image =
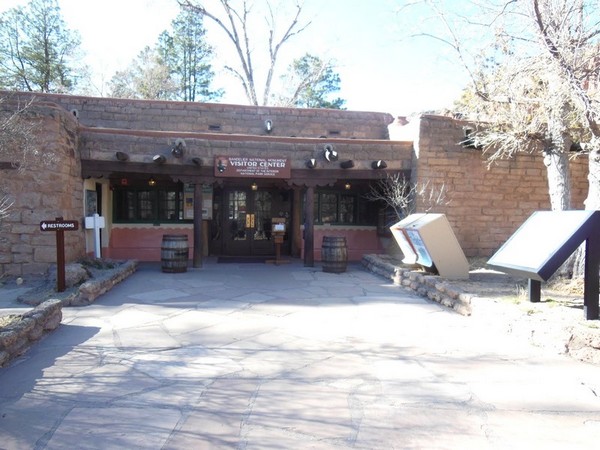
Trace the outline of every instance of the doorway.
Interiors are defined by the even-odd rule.
[[[222,242],[222,256],[270,256],[275,255],[275,244],[272,234],[272,219],[281,217],[286,219],[286,231],[281,248],[281,254],[289,256],[290,250],[289,232],[291,209],[291,196],[288,191],[284,191],[273,189],[225,189],[222,197],[223,211],[222,222],[223,226],[221,234]]]

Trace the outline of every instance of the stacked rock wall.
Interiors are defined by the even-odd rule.
[[[10,361],[23,354],[38,340],[55,329],[60,325],[62,317],[62,304],[60,300],[55,299],[48,300],[31,310],[17,317],[8,325],[0,328],[0,367],[7,365]]]
[[[35,145],[36,156],[30,159],[27,166],[22,170],[11,167],[11,163],[20,161],[3,161],[0,167],[1,187],[12,205],[6,218],[2,219],[0,239],[0,272],[15,275],[22,275],[28,273],[44,273],[56,260],[56,232],[40,232],[40,222],[62,217],[66,220],[74,220],[81,221],[83,217],[83,181],[81,177],[81,165],[78,148],[78,123],[70,113],[55,105],[43,103],[32,104],[30,114],[34,123]],[[67,261],[71,261],[85,254],[84,232],[80,224],[80,231],[65,231],[65,256]],[[49,163],[41,162],[51,159]]]

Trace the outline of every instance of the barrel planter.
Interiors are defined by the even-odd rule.
[[[346,271],[347,267],[347,254],[346,239],[345,237],[331,236],[324,236],[322,242],[321,257],[322,267],[324,272],[335,273],[341,273]]]
[[[189,251],[187,235],[163,235],[161,250],[162,271],[169,273],[177,273],[186,272],[189,258]]]

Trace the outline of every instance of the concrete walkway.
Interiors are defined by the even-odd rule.
[[[546,353],[501,333],[493,320],[464,317],[408,292],[354,265],[342,275],[323,273],[319,266],[307,269],[298,261],[278,266],[258,264],[217,264],[209,260],[204,267],[179,274],[163,274],[158,264],[141,264],[139,271],[88,307],[63,309],[63,325],[8,368],[0,369],[0,449],[346,449],[508,449],[596,449],[600,444],[600,368]]]

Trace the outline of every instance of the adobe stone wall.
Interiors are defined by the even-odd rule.
[[[423,116],[420,121],[420,130],[413,157],[413,182],[423,185],[428,182],[435,187],[446,186],[449,204],[438,206],[430,212],[445,213],[467,257],[490,257],[534,211],[550,209],[546,171],[541,154],[518,154],[513,158],[499,161],[488,167],[487,156],[480,150],[466,148],[459,144],[464,138],[463,128],[467,123],[447,117],[437,116]],[[572,189],[572,209],[584,209],[583,202],[587,195],[588,185],[587,178],[588,164],[586,156],[580,156],[570,162]],[[423,212],[426,207],[422,199],[418,199],[416,212]]]
[[[339,154],[339,160],[354,160],[355,166],[347,171],[350,178],[354,170],[372,170],[371,163],[380,159],[386,161],[389,170],[410,170],[411,166],[413,147],[412,142],[399,141],[352,139],[284,138],[259,136],[219,135],[207,133],[180,133],[131,130],[121,130],[118,135],[110,130],[91,128],[82,128],[81,133],[80,155],[84,160],[107,161],[116,161],[116,151],[127,153],[129,157],[128,162],[152,164],[154,155],[164,155],[169,166],[190,165],[191,158],[198,158],[203,166],[213,166],[215,158],[222,156],[259,157],[276,157],[290,158],[291,169],[304,169],[306,161],[311,158],[317,158],[317,169],[332,167],[322,159],[324,144],[332,144]],[[186,153],[184,158],[174,158],[171,154],[171,149],[177,138],[184,136]]]
[[[388,113],[316,109],[291,108],[221,104],[215,103],[179,102],[86,97],[55,94],[35,94],[36,99],[54,103],[75,115],[83,126],[129,130],[171,131],[202,133],[255,135],[260,136],[357,139],[388,139],[387,126],[393,122],[393,117]],[[266,132],[265,120],[271,120],[273,127],[271,132]],[[34,94],[18,93],[23,99]]]
[[[37,150],[41,153],[54,153],[55,159],[48,167],[34,161],[24,171],[8,168],[5,163],[0,170],[2,188],[14,203],[10,209],[8,217],[3,220],[0,238],[0,274],[21,275],[31,273],[45,273],[51,265],[56,264],[56,239],[55,232],[40,232],[40,222],[44,220],[53,220],[57,217],[62,217],[66,220],[83,220],[83,181],[81,177],[81,166],[78,148],[79,143],[77,122],[73,116],[55,105],[43,104],[35,104],[31,110],[35,127]],[[67,262],[72,261],[85,254],[84,232],[80,223],[80,231],[65,231],[65,258]]]

